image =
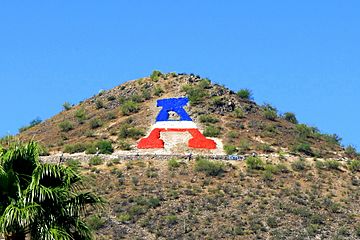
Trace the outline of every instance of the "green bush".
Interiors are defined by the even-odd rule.
[[[250,150],[250,142],[248,140],[244,139],[240,140],[238,148],[239,153],[244,154],[248,151]]]
[[[132,127],[128,124],[124,124],[120,127],[118,136],[122,139],[131,138],[136,140],[143,136],[144,136],[144,132],[140,129],[135,127]]]
[[[211,99],[212,104],[217,107],[222,106],[225,104],[222,98],[223,97],[217,96],[213,97]]]
[[[252,94],[251,90],[247,89],[242,89],[238,91],[237,94],[241,99],[245,99],[249,100],[252,99]]]
[[[20,133],[25,131],[41,123],[43,121],[39,118],[37,118],[33,120],[28,124],[30,125],[25,126],[20,128],[19,131]]]
[[[265,109],[264,112],[264,117],[269,120],[274,121],[277,117],[277,112],[271,109]]]
[[[169,170],[173,170],[180,167],[181,163],[177,160],[173,158],[171,159],[169,159],[167,163],[168,165]]]
[[[184,85],[182,88],[183,91],[185,91],[189,99],[191,105],[195,105],[205,100],[205,96],[206,98],[208,95],[207,91],[205,89],[198,86]]]
[[[296,124],[298,124],[298,121],[294,113],[290,112],[285,112],[287,113],[284,113],[283,117],[286,121]]]
[[[69,102],[65,102],[62,106],[63,106],[64,110],[68,111],[69,110],[73,107],[72,106]]]
[[[244,118],[245,115],[243,110],[240,108],[235,108],[234,113],[233,111],[233,116],[237,118]]]
[[[100,154],[109,154],[113,153],[114,149],[113,150],[112,143],[110,141],[106,140],[99,140],[99,141],[95,143],[95,146],[98,150]]]
[[[69,159],[66,161],[66,165],[76,171],[78,170],[81,165],[81,162],[79,160],[75,159],[71,159],[73,158]]]
[[[304,160],[298,160],[294,161],[291,165],[292,169],[295,171],[303,171],[307,169],[307,165]]]
[[[95,102],[96,109],[98,109],[105,108],[105,105],[103,101],[99,99],[98,98]]]
[[[352,160],[348,162],[348,166],[350,171],[355,172],[360,171],[360,160]]]
[[[107,99],[108,101],[112,101],[116,100],[116,97],[112,95],[108,96]]]
[[[120,109],[123,115],[127,116],[133,114],[133,113],[137,113],[139,111],[139,107],[138,104],[130,100],[125,101],[121,106]]]
[[[103,164],[103,160],[102,158],[98,156],[95,156],[89,160],[89,164],[90,166],[94,166]]]
[[[157,87],[155,87],[154,91],[154,95],[159,96],[161,96],[164,92],[164,90],[159,86]]]
[[[357,156],[357,152],[355,147],[350,145],[345,148],[345,153],[346,155],[351,157],[355,157]]]
[[[230,145],[224,145],[224,151],[225,151],[227,155],[231,155],[237,152],[237,150],[236,146]]]
[[[74,127],[72,123],[70,121],[66,120],[62,122],[59,125],[60,130],[63,132],[67,132],[73,129]]]
[[[205,135],[203,136],[210,137],[218,137],[220,135],[221,129],[218,127],[217,127],[210,125],[211,126],[207,126],[205,129],[203,134]]]
[[[217,161],[212,161],[205,159],[199,158],[201,159],[197,159],[195,165],[195,170],[200,172],[204,172],[207,176],[219,176],[223,174],[225,170],[225,164],[221,162]]]
[[[209,79],[205,78],[206,79],[201,79],[199,83],[198,82],[198,87],[201,89],[209,89],[211,86],[211,81]]]
[[[155,82],[157,82],[162,75],[163,77],[163,75],[160,71],[156,70],[154,70],[150,76],[150,79]]]
[[[87,119],[86,110],[83,108],[78,109],[75,113],[75,116],[77,120],[80,124],[85,123],[83,122]]]
[[[110,112],[108,112],[106,116],[107,119],[110,120],[116,119],[116,114],[112,111]]]
[[[103,124],[102,120],[97,118],[95,118],[91,120],[90,123],[90,127],[91,129],[95,129],[101,127]]]
[[[119,146],[121,150],[125,150],[127,151],[132,149],[130,144],[127,142],[123,140],[119,141]]]
[[[144,89],[142,92],[142,98],[145,100],[150,100],[152,96],[150,91],[148,89]]]
[[[248,169],[255,170],[263,170],[265,165],[263,161],[258,157],[249,156],[251,157],[247,157],[245,162],[247,166]]]
[[[315,128],[307,126],[306,124],[298,124],[297,126],[296,124],[296,129],[298,137],[302,139],[314,136],[317,131]]]
[[[314,153],[312,149],[308,143],[299,143],[295,145],[294,145],[292,150],[295,152],[303,153],[309,156],[314,156]]]
[[[327,160],[323,163],[325,163],[325,167],[328,169],[338,170],[340,168],[341,164],[339,161],[333,160]]]
[[[77,143],[73,144],[68,144],[64,146],[63,152],[72,154],[75,153],[83,152],[87,149],[88,145],[84,143]]]
[[[230,139],[236,139],[239,135],[239,133],[235,131],[230,131],[229,133],[228,131],[227,137]]]
[[[220,121],[215,117],[211,115],[205,114],[206,115],[201,115],[199,118],[200,122],[203,123],[216,123]]]
[[[89,226],[92,230],[98,230],[103,227],[105,226],[106,220],[101,217],[102,216],[97,215],[94,215],[90,216],[87,220],[87,222]]]
[[[134,103],[139,103],[143,102],[143,100],[142,96],[138,95],[139,94],[135,94],[131,96],[131,101],[136,102]]]
[[[322,138],[327,142],[331,144],[340,145],[340,144],[342,140],[343,139],[336,134],[321,134]]]

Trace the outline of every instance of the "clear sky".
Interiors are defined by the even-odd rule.
[[[258,104],[270,103],[278,108],[280,112],[293,111],[301,122],[317,127],[325,133],[336,133],[343,138],[343,144],[353,144],[360,150],[359,102],[360,98],[360,0],[317,0],[239,1],[192,0],[172,1],[168,0],[138,1],[134,0],[102,1],[12,1],[0,2],[0,100],[1,104],[0,135],[17,133],[18,128],[38,117],[44,120],[59,112],[64,101],[76,103],[93,95],[102,89],[109,89],[131,79],[147,76],[154,70],[195,73],[236,90],[243,88],[251,89]]]

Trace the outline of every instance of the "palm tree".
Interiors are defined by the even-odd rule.
[[[86,225],[82,217],[87,206],[96,206],[103,201],[91,193],[82,191],[81,176],[70,168],[59,165],[40,163],[38,157],[38,146],[34,141],[27,144],[16,143],[5,149],[0,148],[0,232],[4,233],[6,240],[15,239],[24,240],[27,234],[33,239],[45,240],[56,239],[80,239],[92,239],[92,235],[90,230]]]

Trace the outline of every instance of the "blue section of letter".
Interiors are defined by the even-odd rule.
[[[157,107],[162,107],[162,108],[158,115],[156,119],[156,121],[171,121],[169,118],[169,112],[172,111],[177,113],[180,117],[180,121],[192,121],[192,120],[189,115],[185,110],[184,108],[187,104],[189,100],[187,99],[189,98],[169,98],[167,99],[163,99],[157,100]]]

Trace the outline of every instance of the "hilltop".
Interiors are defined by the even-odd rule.
[[[48,120],[23,128],[18,137],[22,140],[34,139],[39,142],[52,153],[61,151],[73,153],[87,151],[93,154],[93,145],[100,140],[110,141],[115,151],[127,151],[136,149],[137,140],[148,133],[159,110],[156,106],[156,100],[163,98],[189,96],[190,102],[187,111],[206,136],[220,138],[226,154],[265,153],[289,153],[319,157],[351,158],[354,151],[345,152],[337,135],[322,134],[316,128],[297,123],[296,116],[292,113],[279,114],[274,106],[267,104],[259,106],[251,98],[251,91],[244,89],[238,92],[233,91],[219,84],[214,84],[208,79],[192,74],[178,74],[174,73],[164,74],[155,70],[151,76],[127,82],[107,91],[102,91],[98,94],[75,105],[65,103],[63,111]],[[189,150],[185,148],[183,152]]]

